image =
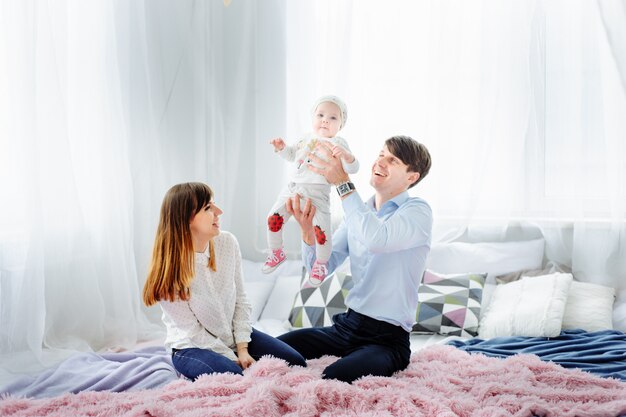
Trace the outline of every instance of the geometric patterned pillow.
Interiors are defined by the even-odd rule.
[[[292,309],[289,318],[291,325],[295,328],[324,327],[332,325],[332,316],[338,313],[346,312],[345,298],[353,285],[352,276],[346,273],[336,272],[326,277],[319,288],[310,288],[300,289],[296,295]],[[301,283],[308,279],[308,273],[304,267]]]
[[[478,332],[480,312],[483,288],[487,274],[475,274],[445,275],[426,270],[418,290],[418,306],[416,316],[416,323],[413,327],[413,331],[419,333],[435,333],[468,337],[476,336]]]

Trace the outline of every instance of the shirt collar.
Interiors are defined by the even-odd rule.
[[[408,191],[404,191],[393,198],[384,203],[379,212],[383,209],[387,207],[392,204],[397,208],[410,198],[409,197]],[[366,204],[371,210],[376,211],[375,204],[375,195],[368,200]]]
[[[210,256],[209,246],[207,243],[207,246],[204,252],[194,252],[194,258],[196,262],[200,262],[205,263],[207,262]]]

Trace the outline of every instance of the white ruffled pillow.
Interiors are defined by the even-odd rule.
[[[569,291],[573,279],[571,274],[565,273],[556,273],[539,277],[525,277],[518,281],[496,287],[490,303],[480,323],[479,332],[479,337],[483,339],[504,336],[555,337],[560,334]]]

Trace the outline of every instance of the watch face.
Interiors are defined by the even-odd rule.
[[[354,185],[350,182],[346,182],[348,183],[343,183],[338,185],[337,187],[337,191],[340,197],[349,193],[356,188],[354,188]]]

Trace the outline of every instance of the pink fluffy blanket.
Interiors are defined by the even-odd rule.
[[[365,377],[350,385],[342,382],[321,380],[322,369],[337,358],[329,357],[309,361],[308,368],[289,368],[283,361],[273,358],[264,358],[247,370],[243,377],[230,374],[205,375],[194,382],[179,380],[159,389],[117,393],[107,392],[85,392],[46,399],[3,398],[0,402],[0,416],[229,416],[395,416],[543,416],[626,416],[626,383],[617,380],[600,378],[579,370],[569,370],[552,363],[543,362],[533,355],[518,355],[503,359],[490,358],[479,354],[472,355],[450,346],[435,345],[413,354],[410,366],[392,377]]]

